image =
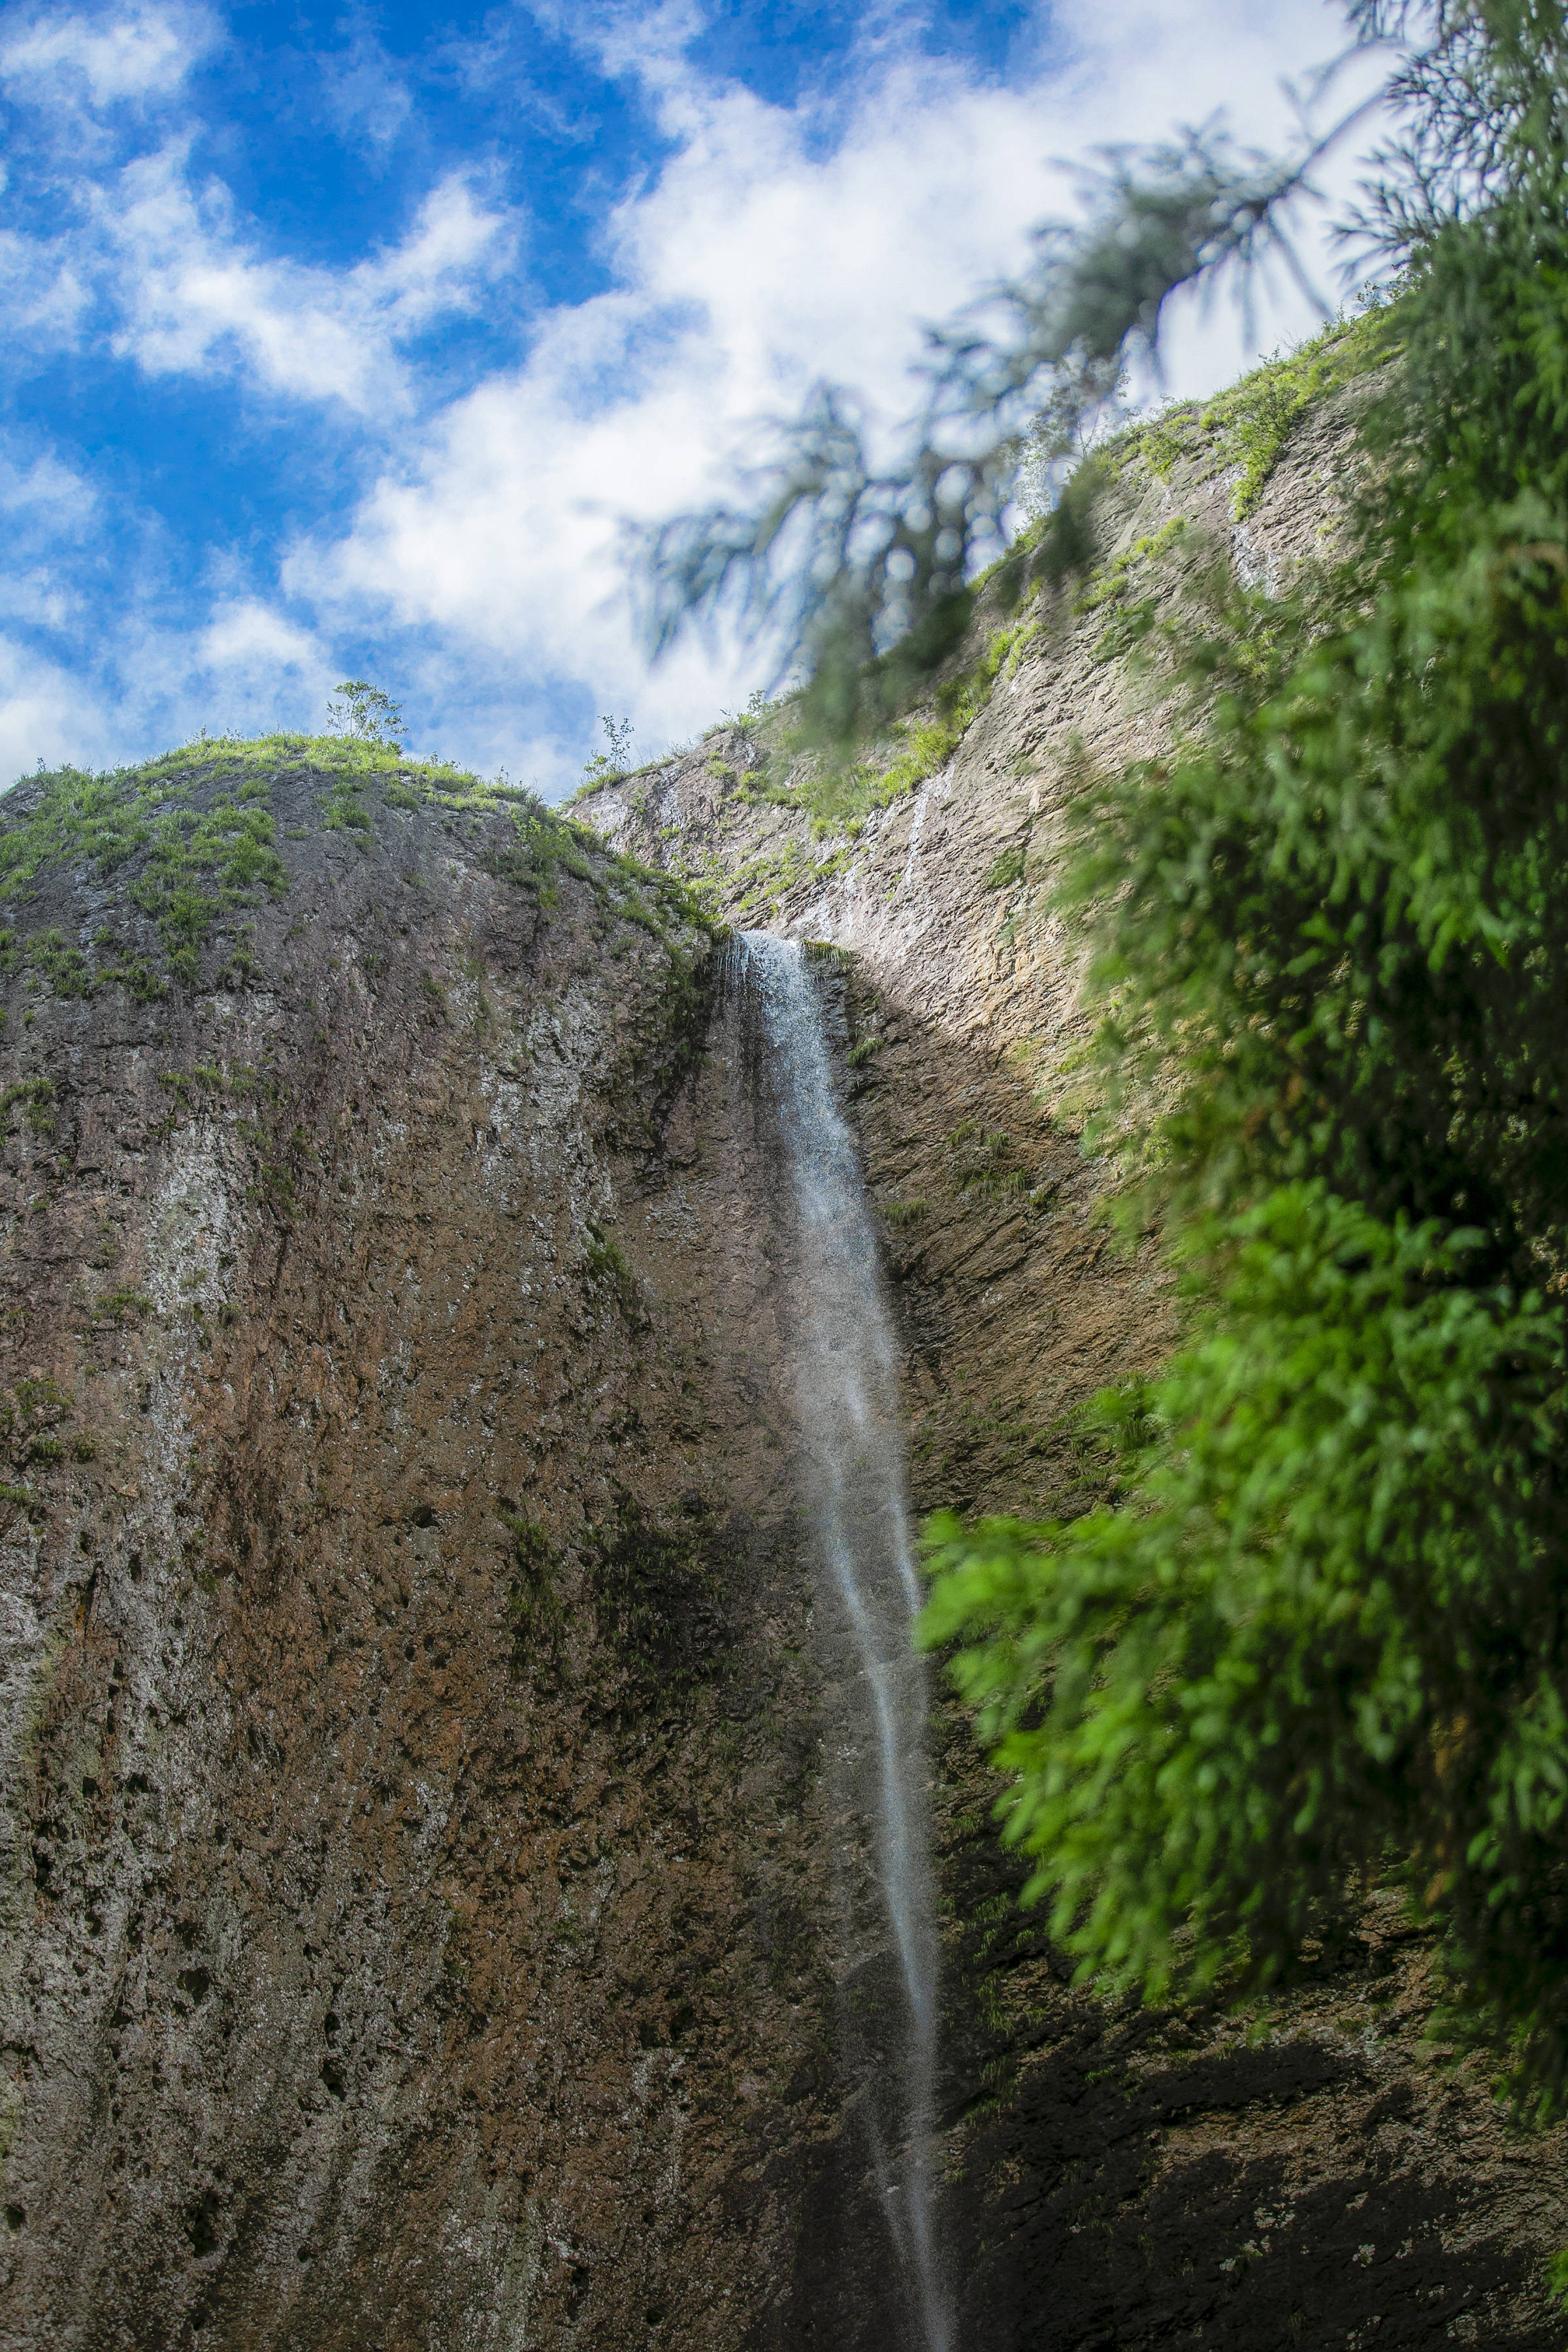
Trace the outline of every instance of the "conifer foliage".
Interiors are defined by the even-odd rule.
[[[935,1522],[924,1638],[942,1645],[1009,1783],[1003,1808],[1058,1941],[1099,1984],[1154,1996],[1285,1981],[1373,1883],[1401,1882],[1447,1955],[1454,2031],[1497,2053],[1521,2112],[1544,2119],[1568,2104],[1568,0],[1355,0],[1353,37],[1387,47],[1399,140],[1380,154],[1361,222],[1396,278],[1396,361],[1363,421],[1366,486],[1339,560],[1275,603],[1230,586],[1170,634],[1171,750],[1082,788],[1079,856],[1064,900],[1089,934],[1108,1081],[1121,1086],[1124,1128],[1142,1101],[1143,1201],[1186,1285],[1185,1339],[1160,1375],[1100,1402],[1116,1500],[1068,1524]],[[656,637],[728,607],[782,639],[829,723],[863,721],[947,650],[965,617],[975,556],[1006,515],[1008,436],[1043,405],[1064,451],[1107,397],[1131,350],[1156,342],[1167,294],[1285,246],[1312,151],[1274,164],[1207,137],[1113,168],[1084,226],[1042,234],[1037,269],[932,340],[931,397],[904,460],[878,472],[843,394],[822,390],[745,504],[672,521],[647,550]],[[1006,557],[1016,585],[1081,562],[1093,543],[1095,469],[1068,479],[1047,527]]]
[[[1400,1881],[1447,1954],[1453,2030],[1498,2053],[1521,2110],[1546,2118],[1568,2103],[1568,29],[1559,0],[1478,0],[1424,18],[1400,72],[1410,137],[1384,161],[1373,223],[1403,261],[1400,366],[1366,421],[1370,484],[1342,562],[1272,608],[1236,593],[1180,654],[1184,700],[1170,752],[1084,786],[1080,855],[1068,896],[1091,933],[1108,1069],[1160,1071],[1145,1139],[1161,1225],[1188,1289],[1185,1342],[1158,1378],[1100,1402],[1100,1425],[1121,1456],[1115,1502],[1068,1524],[937,1523],[926,1639],[958,1643],[952,1668],[1006,1774],[1008,1831],[1034,1858],[1031,1889],[1086,1977],[1150,1995],[1281,1980],[1370,1884]]]

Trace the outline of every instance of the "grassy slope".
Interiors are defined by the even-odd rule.
[[[701,914],[681,884],[609,852],[585,830],[516,788],[489,784],[446,763],[414,761],[390,747],[333,737],[278,734],[251,739],[199,739],[142,766],[97,774],[67,768],[27,778],[0,806],[0,979],[25,972],[28,986],[81,997],[117,984],[142,1001],[163,996],[173,985],[242,982],[253,973],[247,911],[289,887],[274,811],[274,785],[287,777],[311,779],[322,828],[368,840],[376,805],[403,810],[437,803],[446,812],[509,819],[495,856],[503,876],[550,903],[558,873],[575,874],[628,919],[657,934]],[[37,885],[53,868],[88,866],[102,883],[117,876],[116,915],[79,937],[26,919]]]

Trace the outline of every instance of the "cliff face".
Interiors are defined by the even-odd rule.
[[[840,2054],[845,2003],[875,2019],[881,1963],[844,1934],[844,1881],[866,1866],[830,1769],[851,1705],[805,1564],[783,1361],[796,1300],[771,1137],[716,940],[679,890],[461,779],[283,742],[198,751],[110,786],[46,778],[0,803],[6,1026],[0,1033],[0,1555],[5,1588],[1,2345],[17,2347],[564,2347],[891,2352],[910,2338]],[[716,890],[721,910],[851,949],[819,964],[900,1316],[916,1504],[1049,1508],[1086,1491],[1063,1409],[1166,1341],[1170,1309],[1152,1256],[1127,1264],[1107,1243],[1078,1134],[1074,958],[1045,909],[1071,733],[1108,759],[1155,734],[1118,648],[1184,514],[1227,542],[1230,491],[1194,457],[1128,484],[1091,608],[1013,645],[977,717],[923,782],[822,832],[754,730],[736,729],[586,804],[611,845]],[[1420,2049],[1424,1954],[1383,1911],[1289,2009],[1244,2020],[1112,2014],[1075,1991],[1014,1895],[967,1724],[940,1702],[932,1757],[945,1938],[940,2219],[964,2349],[1557,2343],[1536,2286],[1542,2252],[1568,2240],[1561,2143],[1510,2143],[1474,2074],[1445,2074]],[[1311,542],[1337,445],[1331,414],[1304,426],[1236,547],[1242,562],[1283,565]]]
[[[349,801],[370,826],[330,823],[343,789],[309,761],[211,761],[149,787],[151,819],[195,820],[258,784],[287,869],[252,908],[237,970],[231,909],[202,950],[199,982],[149,1000],[92,971],[142,952],[142,994],[159,983],[160,935],[135,901],[146,853],[107,877],[67,851],[39,872],[11,948],[4,1264],[6,1423],[6,2288],[3,2340],[26,2345],[732,2344],[786,2257],[794,2217],[769,2182],[778,2149],[827,2127],[834,2090],[820,1943],[829,1832],[820,1817],[805,1622],[773,1360],[765,1174],[746,1104],[700,1055],[717,977],[709,939],[567,844],[568,866],[522,869],[511,814],[378,776]],[[49,821],[49,795],[29,786],[6,805],[13,829]]]
[[[1131,656],[1147,620],[1177,616],[1217,560],[1271,593],[1322,549],[1345,489],[1352,387],[1305,411],[1268,471],[1243,472],[1197,419],[1166,438],[1159,472],[1135,456],[1106,497],[1096,566],[1076,593],[1013,615],[983,613],[934,711],[916,716],[882,782],[864,771],[836,782],[810,755],[783,756],[763,728],[731,727],[583,803],[606,840],[698,883],[725,919],[815,937],[847,949],[856,1115],[905,1334],[911,1477],[917,1507],[1058,1512],[1084,1500],[1086,1470],[1062,1417],[1100,1386],[1154,1359],[1172,1336],[1171,1301],[1151,1246],[1128,1261],[1096,1216],[1098,1175],[1081,1150],[1086,1035],[1073,943],[1050,907],[1072,777],[1158,752],[1164,723],[1157,687]],[[1431,2007],[1426,1956],[1391,1901],[1373,1903],[1349,1948],[1319,1955],[1310,1990],[1241,2019],[1111,2013],[1079,1995],[1012,1897],[1022,1874],[996,1846],[969,1726],[951,1702],[938,1712],[936,1780],[945,1913],[947,2223],[967,2347],[1225,2346],[1559,2344],[1564,2331],[1540,2297],[1540,2264],[1568,2224],[1563,2135],[1522,2143],[1502,2131],[1479,2068],[1453,2071],[1422,2040]],[[943,702],[973,717],[955,746],[920,732]],[[862,2303],[834,2340],[874,2342],[874,2320]],[[832,2295],[827,2259],[808,2275],[818,2297]]]

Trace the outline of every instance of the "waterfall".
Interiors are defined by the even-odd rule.
[[[877,1895],[859,1936],[868,1956],[859,2004],[841,2003],[856,2097],[920,2352],[948,2352],[949,2328],[932,2238],[929,2174],[936,2046],[937,1939],[925,1795],[926,1674],[911,1638],[921,1598],[910,1542],[896,1358],[876,1242],[854,1140],[838,1106],[823,1008],[802,943],[749,931],[740,939],[740,977],[751,1002],[776,1117],[797,1302],[791,1336],[803,1491],[823,1592],[837,1625],[846,1664],[839,1755],[853,1811],[868,1822]]]

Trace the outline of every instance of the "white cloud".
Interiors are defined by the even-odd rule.
[[[679,62],[680,11],[639,22],[622,11],[595,19],[595,38],[620,71],[640,70],[679,148],[656,182],[625,201],[608,231],[618,289],[547,318],[523,366],[491,379],[403,445],[342,534],[319,532],[294,551],[286,584],[341,625],[392,624],[454,675],[510,667],[521,685],[576,682],[595,705],[633,709],[644,742],[701,724],[738,686],[735,669],[692,648],[648,677],[619,590],[614,517],[658,517],[701,496],[722,456],[760,411],[788,411],[815,376],[862,385],[889,417],[908,408],[917,320],[939,317],[992,277],[1022,262],[1027,225],[1069,201],[1072,181],[1049,157],[1166,135],[1174,118],[1201,119],[1223,92],[1242,134],[1266,143],[1288,133],[1279,69],[1310,63],[1335,46],[1336,18],[1316,0],[1259,13],[1237,0],[1178,16],[1139,0],[1080,1],[1053,19],[1059,41],[1048,75],[1017,89],[967,84],[952,66],[895,59],[870,79],[828,152],[819,152],[820,117],[703,84]],[[1247,355],[1239,321],[1225,312],[1173,320],[1172,388],[1200,394],[1230,378]],[[1300,293],[1286,287],[1261,309],[1262,347],[1315,323]],[[553,743],[521,738],[508,762],[563,782],[572,764]]]
[[[94,16],[79,13],[13,15],[0,38],[0,79],[15,94],[37,97],[84,94],[96,108],[129,99],[165,94],[176,89],[198,57],[213,45],[216,31],[204,10],[134,8]]]
[[[269,582],[236,556],[193,626],[163,624],[154,552],[95,672],[67,688],[46,659],[29,689],[18,646],[0,639],[0,758],[98,758],[209,726],[318,720],[331,678],[374,660],[432,719],[419,732],[453,754],[553,787],[570,782],[585,751],[579,714],[629,710],[644,750],[705,723],[752,682],[733,656],[690,645],[651,676],[642,662],[616,558],[616,517],[657,518],[705,496],[760,413],[788,413],[817,376],[863,386],[884,420],[910,408],[919,328],[1026,258],[1027,226],[1071,201],[1072,179],[1052,158],[1158,137],[1226,101],[1240,135],[1268,145],[1289,129],[1275,77],[1331,52],[1342,33],[1330,0],[1282,0],[1268,12],[1231,0],[1174,11],[1149,0],[1062,0],[1027,77],[1001,88],[900,47],[897,7],[885,11],[862,58],[793,109],[707,80],[689,65],[690,0],[653,11],[580,6],[560,25],[615,73],[639,80],[672,152],[611,215],[603,237],[612,289],[540,317],[524,357],[434,409],[418,338],[475,306],[516,258],[517,222],[471,173],[448,173],[397,241],[335,270],[270,251],[218,181],[196,184],[184,136],[107,165],[98,146],[71,192],[82,212],[50,238],[0,236],[0,289],[14,331],[70,346],[97,332],[143,373],[338,408],[354,421],[376,478],[346,516],[321,517]],[[30,94],[85,92],[97,105],[172,90],[211,31],[205,17],[154,10],[0,19],[0,77]],[[1200,394],[1230,378],[1248,354],[1237,319],[1186,307],[1172,322],[1171,388]],[[385,94],[376,58],[353,52],[338,91],[374,139]],[[1285,288],[1258,320],[1261,348],[1312,323],[1300,293]],[[10,609],[59,623],[61,590],[36,565]],[[0,469],[0,491],[49,513],[47,478]],[[55,527],[75,527],[62,481]]]
[[[361,34],[343,53],[320,59],[321,95],[325,113],[341,133],[370,148],[384,146],[396,138],[413,110],[413,95],[376,44]]]
[[[47,631],[63,632],[81,628],[83,607],[70,560],[92,532],[100,499],[93,482],[37,436],[11,429],[0,434],[0,516],[4,517],[7,561],[0,580],[0,618]]]
[[[9,338],[32,347],[72,346],[78,340],[92,295],[66,239],[37,239],[10,231],[0,231],[0,298]]]
[[[84,692],[82,678],[58,664],[40,657],[35,648],[0,632],[0,780],[6,783],[41,760],[47,767],[68,761],[83,765],[101,763],[113,756],[114,733],[110,715]]]
[[[0,436],[0,511],[11,519],[13,531],[22,518],[45,527],[54,538],[63,535],[68,527],[84,525],[98,504],[98,491],[79,470],[67,464],[54,448],[29,446],[18,436]]]
[[[282,727],[320,728],[332,683],[340,674],[311,631],[257,597],[219,597],[205,624],[188,631],[174,629],[156,615],[130,615],[95,670],[68,667],[0,628],[0,788],[37,764],[106,765],[207,732],[257,733]],[[0,593],[0,616],[15,625],[31,623],[61,628],[73,617],[69,598],[47,605],[44,575],[22,574]]]
[[[363,413],[396,407],[409,397],[409,383],[396,347],[438,317],[469,308],[483,277],[502,267],[510,247],[507,218],[480,205],[466,175],[451,174],[432,190],[405,240],[342,272],[259,255],[236,223],[227,192],[216,183],[196,193],[189,183],[186,143],[173,142],[128,164],[98,201],[99,234],[112,257],[120,317],[112,347],[151,374],[207,375],[237,371],[272,393],[310,401],[335,400]]]
[[[282,669],[318,672],[323,667],[321,649],[314,636],[258,599],[238,599],[219,608],[195,641],[195,667],[201,671],[270,676]]]

